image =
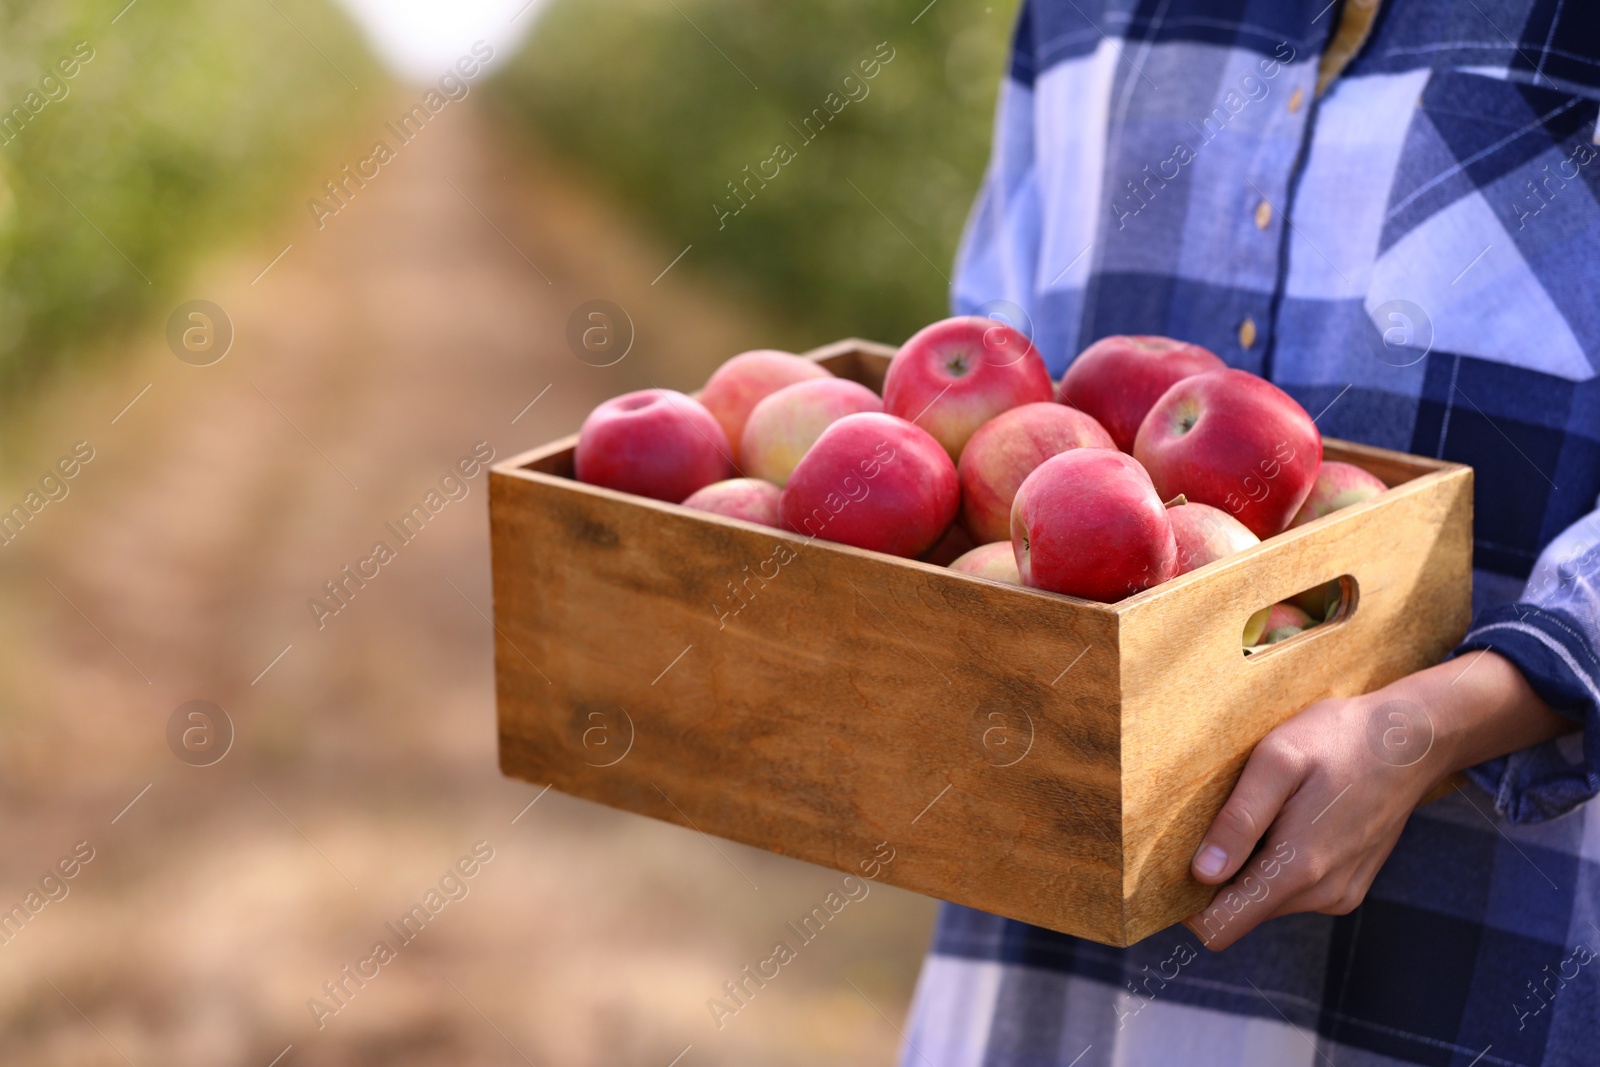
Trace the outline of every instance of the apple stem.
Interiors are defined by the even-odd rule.
[[[1164,507],[1169,509],[1187,504],[1187,500],[1185,495],[1180,493],[1170,500],[1165,502]]]

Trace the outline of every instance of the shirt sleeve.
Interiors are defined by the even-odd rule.
[[[1466,774],[1494,797],[1497,810],[1514,823],[1540,822],[1564,814],[1600,793],[1600,632],[1600,513],[1598,509],[1560,534],[1542,553],[1518,602],[1483,612],[1453,655],[1480,649],[1495,651],[1516,665],[1536,692],[1554,711],[1580,724],[1582,731],[1469,768]]]

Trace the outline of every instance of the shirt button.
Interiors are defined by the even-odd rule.
[[[1272,208],[1269,202],[1264,199],[1258,203],[1254,213],[1254,222],[1258,229],[1265,230],[1270,225],[1272,218]]]
[[[1303,101],[1304,97],[1303,89],[1297,85],[1292,92],[1287,103],[1287,108],[1290,113],[1294,113],[1298,111]]]
[[[1247,315],[1238,328],[1238,337],[1241,347],[1247,350],[1251,348],[1257,339],[1257,328],[1252,316]]]

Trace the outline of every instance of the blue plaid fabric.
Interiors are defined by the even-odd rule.
[[[1348,916],[1297,915],[1270,922],[1218,955],[1178,926],[1122,951],[946,904],[918,988],[901,1060],[904,1067],[1003,1064],[1083,1067],[1600,1064],[1600,804],[1600,583],[1600,146],[1600,5],[1572,0],[1384,0],[1355,56],[1319,95],[1318,66],[1354,0],[1029,0],[1021,15],[998,113],[993,158],[960,255],[952,302],[961,313],[1019,306],[1055,375],[1090,341],[1111,333],[1162,333],[1203,343],[1233,365],[1270,377],[1317,416],[1326,434],[1471,464],[1476,470],[1474,626],[1462,648],[1491,648],[1516,662],[1549,705],[1584,724],[1581,732],[1471,770],[1474,784],[1416,813],[1362,907]]]

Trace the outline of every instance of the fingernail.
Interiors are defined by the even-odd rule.
[[[1193,864],[1196,871],[1203,877],[1214,877],[1220,874],[1227,864],[1228,857],[1224,850],[1215,845],[1206,845],[1196,856]]]

